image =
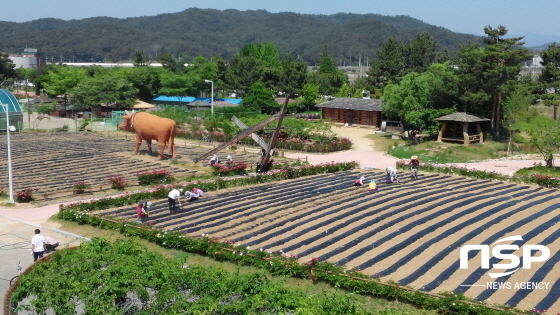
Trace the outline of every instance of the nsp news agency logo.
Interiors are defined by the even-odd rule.
[[[497,270],[511,270],[503,272],[489,272],[488,275],[493,279],[510,275],[516,272],[520,269],[531,269],[532,263],[543,262],[550,258],[550,251],[548,247],[544,245],[540,245],[526,244],[522,246],[522,254],[521,258],[514,254],[513,251],[518,251],[521,248],[515,244],[498,244],[509,241],[523,241],[522,235],[518,235],[503,238],[490,245],[466,245],[460,248],[460,269],[468,269],[469,258],[468,255],[469,251],[480,251],[481,261],[481,269],[490,269],[490,252],[495,259],[509,260],[509,263],[496,263],[492,264],[492,269]],[[526,282],[516,283],[504,282],[500,283],[496,282],[487,282],[486,287],[490,289],[506,288],[529,289],[547,289],[549,282]],[[541,256],[531,256],[535,252],[540,252]],[[461,285],[464,286],[485,286],[483,285]],[[502,251],[512,251],[511,253],[505,253]]]

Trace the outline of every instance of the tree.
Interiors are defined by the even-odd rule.
[[[0,53],[0,85],[5,79],[10,78],[15,78],[17,75],[15,68],[15,64],[9,58],[8,54],[1,52]]]
[[[335,97],[346,98],[350,97],[351,98],[362,98],[362,94],[360,89],[353,88],[353,87],[346,83],[344,83],[340,88],[335,95]]]
[[[543,51],[541,64],[545,67],[539,77],[540,85],[538,90],[541,98],[546,106],[553,106],[553,119],[557,120],[557,111],[560,104],[560,45],[553,43],[549,45],[547,50]]]
[[[176,74],[181,74],[185,73],[186,69],[186,68],[183,63],[176,61],[171,53],[164,51],[162,51],[158,56],[156,60],[160,63],[161,63],[163,68],[168,70]]]
[[[483,64],[483,60],[485,57],[485,50],[477,44],[469,44],[461,47],[458,54],[457,65],[457,74],[459,78],[458,86],[459,90],[459,99],[462,104],[462,111],[467,112],[484,117],[490,116],[490,111],[485,106],[490,97],[486,90],[485,82],[483,74],[484,69]]]
[[[514,135],[517,130],[518,123],[538,114],[535,109],[530,109],[534,97],[532,92],[535,90],[535,84],[532,77],[527,76],[509,87],[511,91],[508,95],[508,97],[503,103],[503,107],[502,124],[508,129],[509,135],[507,150],[509,155],[511,153]]]
[[[242,106],[250,111],[260,110],[264,114],[272,114],[276,112],[280,109],[280,105],[276,102],[274,96],[274,92],[259,82],[255,82],[249,89],[246,95],[243,99]]]
[[[422,74],[412,72],[408,74],[397,84],[390,84],[386,86],[382,99],[382,101],[385,105],[384,110],[388,115],[400,117],[404,124],[406,130],[410,126],[418,128],[429,134],[433,134],[439,129],[439,125],[434,119],[440,116],[451,113],[455,111],[455,106],[444,101],[439,97],[447,89],[451,86],[453,81],[449,81],[449,76],[435,75],[439,73],[445,72],[445,67],[449,68],[448,72],[451,73],[448,64],[438,65],[431,66],[430,70]],[[448,81],[444,80],[447,76]]]
[[[318,98],[320,94],[319,93],[319,86],[315,84],[307,83],[303,86],[302,90],[303,98],[300,104],[303,108],[304,111],[310,110],[316,103],[316,101]]]
[[[145,56],[143,51],[136,51],[133,59],[133,63],[134,67],[138,67],[149,66],[150,64],[150,60],[146,57]]]
[[[64,98],[66,104],[68,99],[67,94],[81,82],[87,78],[85,69],[71,66],[57,66],[47,72],[42,79],[42,84],[45,92],[51,97],[55,97],[62,94]]]
[[[319,66],[318,71],[309,75],[307,82],[315,84],[320,87],[320,93],[324,95],[334,95],[338,89],[340,89],[344,84],[349,82],[347,75],[337,68],[331,57],[329,53],[326,45],[324,45],[323,50],[319,59]]]
[[[499,133],[501,117],[501,107],[504,96],[504,91],[502,87],[509,82],[517,80],[521,67],[521,62],[530,58],[528,54],[528,50],[520,47],[525,44],[521,41],[524,37],[503,38],[508,32],[505,26],[500,25],[496,29],[489,26],[484,27],[484,31],[487,37],[484,41],[488,44],[485,48],[485,55],[483,59],[484,68],[483,75],[487,85],[487,93],[491,96],[492,102],[492,109],[491,122],[494,136],[499,139]]]
[[[278,49],[274,43],[270,42],[262,42],[264,43],[252,44],[247,44],[243,47],[239,53],[239,55],[253,58],[257,60],[261,67],[272,68],[280,68],[281,66]]]
[[[193,86],[194,82],[188,77],[184,75],[179,75],[169,71],[161,72],[159,78],[160,76],[161,87],[158,93],[169,96],[175,96],[179,97],[180,102],[182,98],[187,96],[194,90]]]
[[[251,85],[261,80],[262,76],[257,59],[250,56],[243,56],[239,54],[231,59],[225,73],[225,83],[228,88],[243,98]]]
[[[413,40],[404,45],[403,50],[403,74],[414,72],[421,73],[425,72],[434,61],[436,56],[435,52],[437,43],[426,31],[420,34]]]
[[[390,83],[397,83],[402,75],[403,67],[404,67],[402,59],[403,53],[403,47],[397,38],[391,37],[385,42],[377,52],[378,60],[371,62],[370,68],[367,73],[372,91],[375,88],[383,90],[386,85]]]
[[[211,85],[204,80],[210,80],[214,82],[214,92],[218,91],[219,89],[223,88],[224,84],[219,78],[218,71],[218,66],[217,62],[213,62],[206,58],[202,56],[197,56],[192,64],[187,67],[186,75],[193,84],[193,88],[194,92],[193,96],[200,96],[204,91],[206,95],[210,95],[211,91]]]
[[[527,135],[526,142],[531,145],[536,147],[542,155],[547,167],[554,167],[554,154],[558,152],[560,147],[560,122],[557,121],[545,116],[540,115],[536,115],[518,123],[518,128]]]
[[[148,102],[152,101],[154,97],[158,94],[162,86],[160,79],[160,74],[167,71],[167,70],[155,67],[147,67],[141,66],[128,69],[125,73],[126,78],[138,91],[138,98],[143,101]]]
[[[104,76],[99,76],[88,78],[80,83],[71,91],[70,96],[75,109],[93,108],[102,103],[109,104],[113,104],[119,107],[132,107],[138,96],[138,90],[129,82],[125,79],[115,74]]]
[[[53,103],[49,104],[42,104],[36,107],[37,114],[38,114],[36,118],[36,127],[34,128],[38,129],[41,122],[41,121],[45,119],[50,120],[50,116],[49,115],[54,111],[54,107],[57,103]]]
[[[283,92],[285,96],[285,101],[280,112],[276,127],[272,135],[268,148],[265,152],[260,171],[264,171],[268,167],[268,163],[271,157],[271,150],[274,149],[280,134],[280,129],[289,104],[289,99],[294,96],[300,94],[306,79],[307,69],[307,64],[300,59],[294,60],[292,56],[288,53],[282,60],[281,64],[282,68],[280,73],[278,86],[279,90]]]

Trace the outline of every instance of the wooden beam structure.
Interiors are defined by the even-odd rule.
[[[201,160],[206,157],[216,153],[222,150],[228,146],[234,143],[239,141],[257,131],[263,128],[268,124],[280,118],[278,114],[269,117],[261,122],[242,131],[237,135],[228,141],[225,142],[213,149],[193,159],[195,163]]]
[[[268,149],[268,145],[265,140],[261,138],[261,137],[254,133],[249,134],[253,140],[263,149],[266,151]],[[249,127],[243,123],[240,119],[235,116],[232,116],[231,120],[239,127],[243,130],[247,129]]]
[[[271,158],[271,153],[275,146],[278,140],[279,133],[282,126],[282,121],[286,114],[289,101],[289,94],[286,94],[285,102],[278,116],[278,120],[277,125],[274,131],[268,148],[265,152],[260,168],[261,173],[262,172],[269,169],[268,164]]]

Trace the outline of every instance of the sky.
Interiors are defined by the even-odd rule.
[[[66,20],[102,16],[121,18],[144,16],[151,16],[164,13],[175,13],[194,7],[205,9],[209,8],[218,10],[235,9],[243,11],[263,9],[273,13],[282,12],[293,12],[307,14],[323,14],[328,15],[341,12],[362,14],[370,13],[393,16],[398,15],[407,15],[430,24],[443,27],[455,32],[482,35],[484,26],[489,25],[494,26],[503,25],[508,28],[509,34],[518,35],[529,33],[560,36],[560,20],[557,15],[560,10],[560,1],[556,0],[392,0],[333,0],[329,1],[321,0],[194,0],[30,0],[22,1],[0,0],[0,21],[22,22],[51,17]]]

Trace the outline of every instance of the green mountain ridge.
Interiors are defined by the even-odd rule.
[[[67,20],[47,18],[21,23],[0,21],[0,52],[20,52],[26,47],[38,48],[42,57],[54,60],[90,62],[109,61],[117,62],[132,59],[135,51],[142,51],[153,60],[163,49],[188,62],[198,55],[209,57],[220,56],[228,60],[247,43],[274,42],[282,54],[289,52],[304,59],[311,65],[315,64],[324,44],[328,46],[330,53],[336,63],[357,65],[359,54],[363,63],[376,58],[376,52],[389,37],[396,37],[402,42],[412,39],[422,32],[428,32],[438,43],[438,50],[446,48],[453,54],[462,44],[470,42],[482,42],[482,37],[466,34],[455,33],[441,27],[431,25],[409,16],[386,16],[375,14],[338,13],[331,15],[316,15],[287,12],[273,13],[263,10],[238,11],[233,9],[223,10],[191,8],[180,12],[122,19],[107,17],[95,17],[78,20]]]

